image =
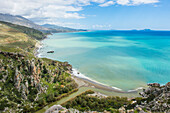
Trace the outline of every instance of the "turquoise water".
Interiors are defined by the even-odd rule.
[[[67,61],[72,64],[74,68],[78,70],[83,74],[91,79],[107,85],[119,88],[125,91],[134,89],[145,86],[147,82],[148,83],[158,82],[161,84],[168,82],[170,77],[170,32],[166,31],[93,31],[89,32],[67,33],[60,33],[54,34],[50,36],[46,39],[41,42],[45,45],[40,49],[41,57],[46,57],[62,61]],[[46,53],[50,50],[54,50],[56,53],[50,54]]]

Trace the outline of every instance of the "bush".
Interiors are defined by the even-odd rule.
[[[115,111],[117,112],[116,108],[117,109],[118,109],[122,106],[126,104],[127,104],[131,103],[126,99],[128,98],[122,97],[114,97],[100,98],[92,96],[88,96],[87,94],[91,94],[95,92],[90,90],[88,91],[87,91],[81,94],[75,98],[74,98],[63,104],[62,105],[67,107],[68,108],[70,107],[75,108],[81,111],[88,111],[90,109],[91,111],[95,111],[102,112],[105,110]]]
[[[54,94],[49,94],[49,96],[48,94],[46,98],[47,102],[51,102],[54,101],[55,97],[54,99]]]

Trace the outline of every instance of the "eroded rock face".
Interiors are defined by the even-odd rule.
[[[10,80],[14,82],[14,87],[21,93],[21,97],[25,100],[27,99],[27,95],[28,95],[30,91],[29,92],[29,87],[31,86],[36,88],[39,94],[43,92],[46,88],[45,87],[43,88],[40,82],[40,76],[41,72],[40,68],[40,62],[42,66],[43,65],[42,62],[38,61],[34,60],[36,59],[28,60],[30,59],[25,59],[25,55],[19,53],[5,52],[0,51],[0,55],[1,54],[8,58],[6,62],[8,62],[7,66],[1,58],[0,63],[0,72],[2,71],[4,72],[4,76],[2,80],[0,81],[3,81],[5,84],[5,81],[9,73],[7,69],[7,67],[9,67],[14,70],[15,70],[14,73],[13,78]],[[34,64],[38,63],[38,65],[37,66]],[[15,64],[14,66],[14,62],[16,62]]]
[[[169,81],[166,85],[160,86],[160,84],[156,83],[148,84],[149,87],[145,90],[142,90],[144,91],[139,94],[144,97],[145,99],[146,97],[146,101],[142,103],[144,104],[140,105],[141,108],[145,108],[149,111],[158,112],[170,112],[170,103],[169,105],[170,99],[170,83]]]
[[[16,59],[24,57],[26,55],[24,55],[20,53],[7,52],[0,51],[0,54],[4,55],[6,57],[10,57]]]
[[[23,76],[19,70],[17,69],[19,68],[16,68],[15,72],[14,81],[16,90],[17,88],[20,93],[21,87],[21,85],[20,85],[23,80]]]
[[[48,96],[47,91],[51,90],[47,84],[50,83],[56,84],[57,83],[61,83],[71,91],[73,89],[77,87],[74,81],[70,80],[67,72],[72,69],[72,66],[66,62],[65,63],[61,62],[53,61],[48,59],[44,59],[23,55],[26,53],[20,54],[21,53],[4,52],[0,51],[0,56],[1,54],[2,58],[0,58],[0,82],[2,82],[3,86],[4,87],[0,87],[0,89],[3,93],[7,95],[9,92],[9,95],[3,99],[1,100],[8,102],[11,106],[7,108],[12,108],[12,110],[14,110],[14,112],[22,112],[24,107],[24,109],[27,109],[36,111],[32,108],[39,106],[37,103],[42,98],[39,98],[43,95],[44,96]],[[52,87],[55,89],[61,87],[56,86],[58,87]],[[10,88],[7,88],[8,84],[9,84]],[[15,109],[16,105],[19,109]],[[4,111],[7,111],[4,109],[7,109],[3,107]],[[62,91],[59,92],[63,93]]]

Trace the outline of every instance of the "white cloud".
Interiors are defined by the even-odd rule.
[[[135,5],[148,4],[152,4],[157,3],[160,1],[158,0],[117,0],[117,4],[122,5],[129,5],[130,6]]]
[[[15,15],[20,15],[29,18],[38,18],[40,17],[49,18],[53,17],[58,18],[73,18],[78,19],[83,18],[85,17],[81,15],[83,14],[79,14],[79,11],[83,10],[83,6],[89,5],[92,3],[97,3],[99,4],[105,2],[105,0],[0,0],[0,13],[7,13]]]
[[[33,20],[47,21],[50,19],[54,21],[59,21],[56,19],[79,19],[88,17],[88,15],[81,14],[81,12],[84,8],[85,6],[89,5],[93,5],[94,3],[102,7],[106,7],[115,4],[131,6],[130,5],[150,4],[158,3],[160,1],[158,0],[0,0],[0,13],[7,13],[15,15],[20,15]],[[101,27],[100,25],[97,27]]]
[[[114,2],[112,1],[108,1],[108,2],[101,4],[98,6],[105,7],[106,7],[114,4]]]
[[[111,29],[112,25],[110,24],[94,24],[96,25],[92,25],[92,29],[99,29],[97,30],[104,29],[106,30],[109,29],[107,30]]]
[[[124,5],[128,5],[130,1],[128,0],[117,0],[117,4]]]
[[[103,3],[107,0],[92,0],[92,2],[101,3]]]
[[[145,4],[158,3],[160,1],[158,0],[132,0],[132,4],[136,5]]]

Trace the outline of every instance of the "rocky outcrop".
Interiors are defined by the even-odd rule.
[[[47,110],[44,112],[47,113],[58,112],[62,110],[65,110],[65,108],[60,105],[54,105]]]
[[[3,71],[4,75],[3,74],[3,79],[0,80],[5,83],[6,78],[7,78],[9,73],[7,69],[8,67],[13,70],[16,70],[14,71],[13,80],[11,77],[11,81],[15,82],[14,83],[15,88],[21,93],[21,97],[25,100],[27,100],[27,96],[29,93],[30,92],[29,89],[30,86],[36,88],[38,92],[37,94],[42,94],[40,93],[45,92],[46,88],[42,86],[42,83],[40,83],[41,76],[39,75],[42,73],[40,69],[42,66],[43,65],[41,61],[40,60],[38,61],[35,59],[30,60],[26,57],[25,59],[25,55],[21,54],[22,53],[5,52],[0,51],[0,54],[7,58],[6,61],[2,60],[0,60],[1,64],[0,65],[0,72]],[[4,62],[8,62],[8,66],[6,63]],[[15,61],[15,66],[14,64]]]
[[[24,55],[20,53],[8,52],[6,52],[0,51],[0,55],[1,54],[8,58],[9,57],[16,59],[21,58],[22,58],[26,55]]]
[[[165,85],[161,86],[160,84],[156,83],[148,84],[149,87],[148,88],[143,90],[144,91],[140,93],[141,96],[145,98],[141,103],[141,104],[136,106],[136,108],[139,107],[143,109],[146,109],[147,111],[158,112],[170,112],[170,103],[169,105],[170,99],[170,82],[169,82]]]
[[[54,53],[54,51],[49,51],[46,53]]]
[[[1,108],[0,106],[0,111],[7,112],[10,110],[14,112],[26,112],[35,111],[41,107],[45,104],[56,100],[60,93],[61,94],[68,93],[68,92],[73,90],[73,89],[77,88],[76,83],[71,78],[69,75],[70,70],[72,70],[72,66],[67,62],[63,62],[55,61],[49,59],[37,58],[33,56],[30,54],[26,54],[27,52],[16,53],[12,52],[6,52],[0,51],[0,79],[1,85],[0,90],[1,92],[0,97],[4,97],[0,100]],[[56,92],[53,91],[56,90]],[[63,86],[65,87],[60,87]],[[54,97],[55,94],[55,99]],[[19,109],[14,109],[17,108]]]

